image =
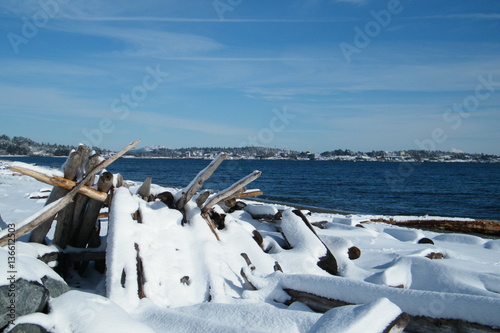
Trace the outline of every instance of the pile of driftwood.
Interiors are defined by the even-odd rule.
[[[124,186],[123,179],[103,170],[119,157],[135,147],[137,140],[112,157],[106,160],[97,155],[91,155],[91,151],[88,147],[80,146],[77,151],[72,152],[64,166],[64,177],[49,176],[32,170],[19,167],[10,167],[12,171],[33,177],[54,187],[47,201],[46,207],[31,220],[18,225],[15,235],[16,239],[31,232],[30,242],[44,243],[53,222],[57,221],[52,243],[60,248],[58,252],[50,253],[39,259],[48,262],[56,261],[64,274],[65,263],[76,263],[77,267],[85,267],[87,262],[94,261],[98,270],[104,271],[106,254],[100,243],[99,215],[103,207],[112,203],[113,192],[116,188]],[[151,190],[151,178],[147,178],[138,190],[137,195],[145,202],[160,200],[166,205],[182,214],[182,226],[190,224],[193,218],[191,214],[194,206],[208,226],[216,241],[221,240],[218,230],[225,229],[225,215],[220,211],[230,212],[239,208],[237,199],[252,197],[263,194],[260,190],[247,191],[246,186],[260,176],[261,171],[254,171],[227,188],[215,194],[208,191],[201,191],[204,183],[210,177],[225,158],[226,154],[220,154],[204,169],[179,193],[163,192],[155,195]],[[316,233],[313,226],[300,210],[294,210],[295,218],[288,217],[288,221],[300,224],[304,233],[317,238],[317,242],[325,248],[325,255],[317,259],[316,265],[331,275],[338,275],[337,260]],[[145,278],[140,243],[125,244],[136,252],[134,266],[135,274],[119,267],[121,278],[116,287],[123,289],[128,280],[133,280],[138,298],[148,297],[144,287]],[[289,302],[299,301],[320,312],[351,303],[320,296],[312,293],[290,288],[283,289],[289,296]],[[432,331],[440,326],[472,325],[461,321],[444,321],[427,317],[412,317],[413,326],[423,326]],[[242,268],[240,275],[250,289],[257,289],[253,282],[251,274],[255,267],[246,253],[241,253],[248,267]],[[388,326],[385,331],[399,332],[410,323],[410,316],[401,312]],[[140,206],[129,218],[141,225],[143,217]],[[253,230],[253,239],[261,248],[262,253],[267,251],[262,246],[262,237],[257,230]],[[360,250],[354,246],[349,249],[349,258],[353,260],[360,256]],[[186,275],[175,282],[187,285],[191,283],[190,277]],[[284,241],[291,249],[294,245],[287,240],[286,232],[282,232]],[[283,271],[279,263],[275,262],[273,271]],[[7,244],[7,238],[0,239],[0,246]],[[488,328],[480,327],[486,332]],[[281,215],[272,218],[280,219]],[[92,188],[97,183],[97,189]],[[101,173],[96,182],[96,178]]]
[[[90,148],[83,145],[71,153],[63,167],[65,177],[51,176],[29,169],[17,166],[8,167],[12,171],[35,178],[40,181],[54,186],[46,202],[46,209],[42,210],[33,220],[23,223],[16,231],[15,235],[16,239],[31,232],[29,242],[45,244],[47,234],[56,220],[55,233],[51,243],[63,251],[46,254],[40,259],[45,262],[57,261],[60,266],[59,271],[63,274],[66,262],[93,261],[102,263],[105,258],[105,252],[101,248],[100,232],[101,228],[99,217],[102,208],[111,204],[113,189],[123,186],[123,179],[119,173],[115,179],[113,174],[108,172],[101,172],[97,182],[97,189],[94,189],[95,177],[114,161],[136,146],[138,139],[106,161],[99,154],[93,154]],[[261,171],[255,171],[209,199],[210,191],[204,191],[197,198],[197,203],[200,207],[203,216],[215,236],[219,240],[216,229],[221,227],[224,222],[222,216],[214,212],[212,208],[217,204],[228,208],[234,206],[236,199],[259,196],[263,193],[259,190],[246,191],[246,186],[260,176]],[[220,153],[206,168],[201,171],[184,190],[180,199],[175,201],[172,193],[168,192],[152,195],[150,190],[151,184],[151,178],[147,177],[136,193],[146,201],[154,201],[158,198],[169,207],[181,211],[184,216],[183,224],[187,222],[185,215],[185,206],[202,187],[205,181],[210,177],[227,155]],[[8,241],[7,237],[1,237],[0,246],[6,245]],[[99,264],[99,270],[103,271],[106,266]],[[140,213],[135,217],[140,220]]]
[[[138,139],[109,159],[104,160],[97,154],[91,154],[91,149],[83,145],[71,153],[64,166],[64,177],[51,176],[26,168],[14,166],[8,168],[15,172],[32,177],[42,182],[53,185],[53,189],[46,203],[46,207],[36,214],[30,220],[20,223],[14,234],[15,240],[31,232],[30,241],[45,244],[46,236],[54,221],[57,221],[52,244],[57,245],[62,251],[46,254],[40,259],[46,263],[56,261],[58,265],[58,269],[62,274],[66,268],[65,263],[72,262],[77,263],[81,262],[96,261],[96,268],[103,271],[105,267],[104,263],[105,253],[101,250],[90,250],[100,247],[100,226],[96,223],[102,207],[110,202],[113,186],[121,186],[121,179],[114,180],[111,173],[102,171],[114,161],[136,146]],[[6,235],[0,238],[0,246],[5,246],[12,235]],[[97,184],[97,190],[93,188],[96,176],[101,172]],[[68,247],[67,251],[63,250]]]

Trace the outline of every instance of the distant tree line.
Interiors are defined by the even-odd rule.
[[[4,134],[0,136],[0,155],[16,155],[39,156],[68,156],[72,150],[78,148],[75,146],[46,143],[39,143],[27,138],[20,136],[15,136],[11,138]],[[96,153],[103,154],[109,153],[110,152],[97,147],[93,147]]]
[[[466,160],[484,162],[500,159],[498,155],[484,154],[472,154],[460,152],[431,151],[423,150],[409,150],[388,152],[379,150],[374,150],[370,152],[357,152],[347,149],[337,149],[316,154],[309,152],[301,152],[290,150],[286,148],[273,148],[257,146],[237,147],[193,147],[172,149],[162,146],[151,146],[143,148],[131,150],[128,155],[139,157],[193,158],[204,158],[216,156],[219,152],[224,152],[233,158],[246,157],[251,157],[263,159],[274,158],[297,159],[315,159],[319,157],[325,159],[333,159],[340,157],[349,156],[351,160],[359,159],[363,160],[363,156],[369,156],[371,160],[390,161],[395,159],[404,160],[429,161],[442,159],[446,157],[457,160]],[[72,150],[77,148],[76,146],[42,143],[38,143],[28,138],[17,136],[11,138],[6,135],[0,135],[0,155],[54,156],[68,156]],[[98,147],[92,147],[96,152],[103,156],[112,152]]]

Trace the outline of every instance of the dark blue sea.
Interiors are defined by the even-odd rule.
[[[432,215],[500,220],[500,163],[421,163],[373,162],[307,161],[270,160],[225,160],[204,187],[215,190],[221,190],[255,170],[263,171],[261,177],[251,184],[248,188],[257,188],[265,192],[262,199],[276,202],[293,204],[349,213],[396,215]],[[143,181],[145,177],[151,176],[156,184],[173,187],[185,187],[199,171],[209,164],[210,160],[182,159],[122,159],[113,163],[107,170],[114,173],[121,173],[126,180]],[[53,167],[59,167],[64,162],[64,158],[2,157],[2,159],[17,160],[24,162]]]

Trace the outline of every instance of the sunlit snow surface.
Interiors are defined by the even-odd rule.
[[[106,289],[103,285],[103,277],[89,271],[83,279],[75,276],[69,281],[75,290],[51,300],[49,314],[34,314],[19,318],[17,322],[33,322],[57,332],[373,332],[382,331],[399,313],[437,318],[459,319],[500,328],[500,241],[471,235],[433,232],[399,227],[381,223],[363,223],[363,229],[357,224],[380,216],[345,216],[334,214],[313,213],[307,216],[310,222],[324,222],[324,229],[314,228],[321,241],[317,239],[290,209],[282,206],[260,207],[254,201],[249,211],[270,214],[284,209],[281,222],[264,222],[255,220],[245,209],[226,215],[226,229],[217,231],[220,242],[211,231],[194,202],[187,203],[186,213],[189,223],[183,226],[181,213],[159,202],[147,203],[132,194],[140,184],[116,190],[108,224]],[[48,187],[26,176],[13,176],[11,172],[0,166],[0,223],[3,229],[10,223],[20,223],[45,205],[45,199],[30,199],[30,195]],[[313,312],[302,303],[283,304],[290,298],[282,289],[295,289],[356,304],[333,309],[323,315]],[[33,280],[45,269],[47,274],[53,274],[48,266],[32,268],[25,257],[35,257],[54,250],[53,247],[21,243],[27,240],[25,236],[18,243],[19,275]],[[316,265],[317,259],[325,254],[322,241],[337,259],[340,276],[332,276]],[[137,248],[143,261],[146,298],[139,299],[137,292]],[[361,258],[354,260],[348,259],[348,249],[353,246],[361,249]],[[252,238],[255,229],[263,236],[263,250]],[[2,271],[6,271],[5,250],[0,250]],[[445,258],[431,260],[425,256],[438,252]],[[139,223],[131,217],[139,209],[143,223]],[[286,243],[279,230],[283,230],[292,249],[283,249]],[[424,237],[432,239],[435,244],[417,244]],[[153,185],[152,191],[157,194],[167,189]],[[284,273],[273,270],[277,261]],[[243,275],[258,289],[254,291],[245,280]],[[249,266],[241,253],[246,254],[251,261]],[[414,219],[437,217],[410,217]],[[391,217],[397,220],[406,217]]]

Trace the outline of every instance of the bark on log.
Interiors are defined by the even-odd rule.
[[[222,191],[217,193],[216,195],[203,205],[202,212],[205,213],[219,202],[226,200],[232,196],[236,193],[241,189],[256,179],[261,175],[261,171],[255,171],[243,178],[229,187]]]
[[[93,229],[95,228],[95,224],[100,212],[101,208],[103,207],[103,203],[99,201],[91,199],[88,204],[85,214],[79,229],[75,236],[76,238],[72,241],[72,245],[79,248],[84,248],[89,240]],[[98,182],[98,190],[105,193],[109,191],[113,185],[113,174],[108,172],[104,172],[101,176]]]
[[[177,203],[176,206],[178,210],[182,211],[185,205],[196,193],[202,187],[204,182],[209,178],[210,178],[213,173],[227,156],[227,154],[220,153],[204,170],[203,168],[198,174],[184,190],[184,193]]]

